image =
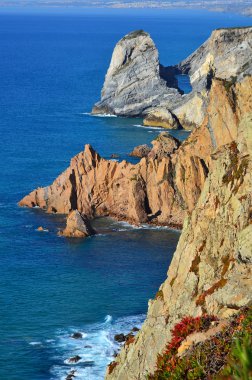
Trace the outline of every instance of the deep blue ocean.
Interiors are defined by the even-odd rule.
[[[93,105],[98,99],[114,45],[125,34],[136,29],[143,29],[150,32],[160,52],[160,60],[165,65],[174,64],[187,56],[208,37],[212,29],[224,26],[239,26],[251,24],[251,19],[238,15],[189,11],[171,11],[89,10],[53,13],[24,12],[1,12],[0,17],[0,121],[1,128],[0,149],[0,332],[1,339],[0,356],[0,380],[35,380],[64,379],[72,367],[77,369],[76,376],[81,379],[102,380],[106,364],[111,361],[116,347],[112,336],[119,332],[127,332],[134,326],[140,326],[147,310],[147,300],[153,297],[164,279],[179,237],[179,232],[145,226],[138,228],[104,218],[94,222],[99,234],[91,238],[72,241],[57,236],[57,231],[64,221],[62,216],[47,215],[38,210],[20,209],[16,203],[32,189],[49,184],[67,167],[71,157],[81,151],[86,143],[91,143],[100,154],[108,158],[114,152],[127,159],[132,148],[141,143],[149,143],[160,131],[142,127],[139,119],[92,117],[88,115]],[[67,363],[68,358],[78,354],[82,357],[81,362],[75,366]],[[69,337],[73,331],[82,331],[83,339],[77,341]],[[184,91],[190,91],[186,78],[180,78]],[[174,132],[178,138],[184,139],[189,132]],[[49,232],[36,232],[38,225],[47,228]]]

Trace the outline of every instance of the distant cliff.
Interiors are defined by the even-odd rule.
[[[246,75],[251,74],[252,41],[252,27],[246,28],[232,28],[215,30],[207,41],[185,60],[173,67],[164,68],[159,62],[157,50],[150,36],[146,32],[140,31],[133,32],[127,35],[118,42],[114,50],[102,91],[101,100],[93,107],[93,113],[108,113],[123,116],[142,116],[146,118],[144,124],[169,128],[181,128],[190,129],[201,124],[205,116],[212,79],[215,77],[231,81],[239,80]],[[176,74],[189,74],[192,86],[192,93],[183,96],[177,87]]]

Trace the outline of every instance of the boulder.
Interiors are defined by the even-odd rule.
[[[129,155],[130,156],[141,158],[145,157],[150,153],[151,149],[147,144],[143,144],[143,145],[136,146],[133,150]]]
[[[126,336],[122,333],[118,334],[117,333],[114,337],[114,340],[117,342],[121,343],[125,341],[126,340]]]
[[[92,227],[87,217],[79,212],[78,210],[74,210],[68,215],[67,220],[66,228],[61,232],[60,231],[60,235],[67,237],[74,237],[81,238],[93,235],[95,234],[95,230]]]
[[[75,356],[68,359],[69,364],[70,363],[76,363],[80,361],[81,359],[82,358],[78,355]]]
[[[165,108],[154,108],[156,109],[150,111],[144,119],[143,122],[144,126],[161,127],[168,129],[178,129],[180,128],[180,124],[176,116],[169,110]]]
[[[152,141],[153,148],[151,150],[148,156],[149,158],[156,159],[162,159],[163,157],[167,157],[173,153],[178,149],[181,144],[179,140],[170,135],[166,132],[163,132],[158,135],[156,139]]]
[[[136,327],[133,327],[131,330],[132,333],[135,333],[139,331],[140,329]]]
[[[71,336],[72,338],[77,339],[82,339],[83,336],[82,333],[78,332],[74,332]]]
[[[71,370],[68,374],[66,378],[66,380],[73,380],[76,376],[75,377],[76,370]]]

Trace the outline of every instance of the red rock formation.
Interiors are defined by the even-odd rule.
[[[57,178],[50,187],[39,188],[20,200],[20,206],[26,206],[30,207],[39,206],[47,211],[67,214],[72,210],[76,209],[90,218],[108,215],[135,223],[149,222],[168,225],[181,226],[187,211],[192,212],[198,199],[211,166],[211,153],[218,147],[234,140],[237,132],[237,124],[242,114],[252,109],[252,82],[251,77],[247,77],[243,82],[230,86],[223,80],[214,80],[210,94],[208,110],[204,123],[193,131],[188,139],[180,147],[175,143],[163,144],[163,139],[154,142],[154,147],[150,154],[135,165],[125,161],[119,162],[103,159],[94,151],[90,145],[85,145],[85,150],[77,155],[71,160],[70,167]],[[167,148],[166,154],[155,154],[162,151]]]

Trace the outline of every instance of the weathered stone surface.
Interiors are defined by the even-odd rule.
[[[173,114],[168,109],[162,108],[155,108],[147,114],[143,121],[143,124],[147,126],[162,127],[168,129],[178,129],[180,128],[180,124],[178,121],[177,117]]]
[[[205,116],[209,99],[208,95],[211,87],[213,78],[219,78],[226,81],[226,88],[236,81],[241,81],[247,75],[252,73],[252,48],[251,44],[252,36],[252,27],[245,28],[231,28],[214,30],[208,40],[187,58],[176,66],[179,72],[189,74],[193,92],[183,97],[183,101],[176,107],[171,110],[175,114],[183,128],[188,129],[192,129],[202,123]]]
[[[178,65],[178,69],[184,73],[189,73],[192,86],[199,91],[210,87],[212,77],[220,78],[229,81],[233,77],[237,77],[240,81],[244,76],[252,73],[252,48],[251,44],[252,36],[252,27],[246,27],[242,28],[226,28],[214,30],[209,39],[187,58]]]
[[[147,318],[135,341],[128,346],[123,347],[116,359],[111,373],[106,375],[106,380],[141,380],[146,378],[146,374],[154,371],[158,353],[161,353],[171,337],[171,328],[185,315],[197,316],[206,313],[225,318],[251,302],[252,270],[250,258],[252,250],[251,222],[252,198],[252,129],[251,78],[246,78],[243,82],[239,83],[232,87],[231,92],[227,91],[222,81],[215,81],[212,87],[207,118],[202,127],[196,129],[191,136],[194,141],[194,149],[208,161],[209,173],[195,207],[189,213],[184,222],[183,231],[171,264],[168,271],[168,277],[159,289],[156,299],[149,302],[149,308]],[[186,155],[187,141],[179,149],[175,159],[180,160],[182,155]],[[209,152],[205,151],[201,141],[211,141],[208,146]],[[191,140],[190,152],[193,153],[193,140]],[[231,93],[239,103],[233,102]]]
[[[166,132],[161,132],[157,137],[156,139],[152,141],[153,148],[151,150],[148,156],[149,158],[156,159],[162,159],[162,158],[171,156],[179,147],[181,144],[179,140],[170,135]]]
[[[69,214],[67,218],[66,228],[62,231],[59,234],[66,237],[76,237],[81,238],[93,235],[95,234],[95,230],[92,227],[87,217],[79,212],[78,210],[74,210],[69,213]]]
[[[165,69],[160,67],[157,49],[149,34],[143,31],[136,31],[125,35],[117,44],[114,50],[109,68],[107,72],[101,95],[101,101],[95,104],[92,112],[95,114],[112,114],[126,116],[134,116],[145,115],[150,108],[162,105],[164,102],[168,107],[177,103],[181,96],[177,89],[167,87],[167,74],[164,80],[161,76]],[[174,74],[171,74],[174,79]]]
[[[133,151],[128,155],[130,156],[142,158],[148,156],[149,152],[150,154],[151,148],[146,144],[142,144],[144,145],[140,145],[134,148]]]

